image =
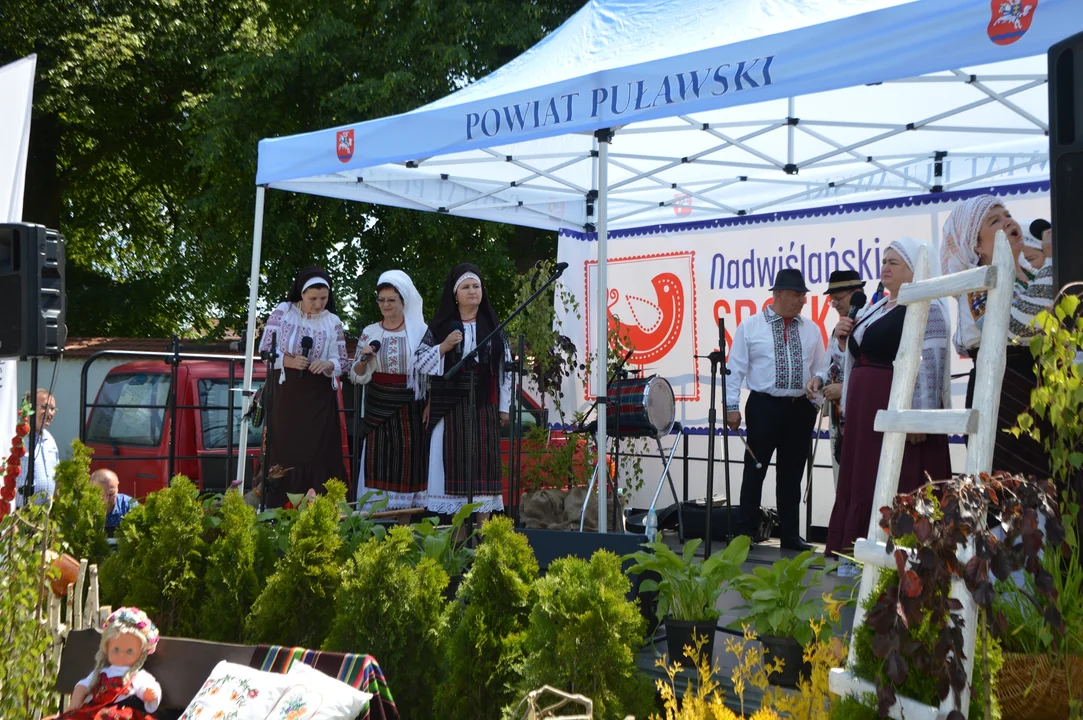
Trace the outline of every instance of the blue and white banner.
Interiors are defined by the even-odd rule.
[[[1078,0],[798,0],[754,4],[743,0],[594,0],[534,48],[496,72],[439,101],[405,114],[260,142],[256,183],[271,184],[435,157],[477,149],[509,145],[765,101],[891,81],[954,68],[972,67],[1045,54],[1049,46],[1083,29],[1083,4]]]
[[[779,221],[689,223],[621,231],[610,234],[607,292],[597,294],[597,243],[593,237],[564,231],[559,238],[558,261],[570,263],[555,294],[560,330],[577,345],[580,361],[594,352],[598,298],[604,296],[610,325],[618,323],[620,337],[628,337],[636,349],[628,363],[646,376],[659,375],[671,382],[677,402],[677,420],[687,427],[706,427],[710,393],[710,363],[697,358],[718,349],[719,325],[724,322],[727,348],[738,325],[772,303],[770,287],[779,268],[800,268],[811,291],[803,313],[820,331],[825,347],[838,319],[825,293],[831,271],[842,269],[860,272],[868,298],[877,290],[882,253],[893,239],[907,236],[939,244],[940,230],[955,203],[971,193],[958,193],[935,202],[932,195],[912,203],[885,203],[861,209],[833,207],[796,212]],[[997,188],[1010,212],[1026,227],[1032,219],[1049,217],[1048,184]],[[593,379],[569,378],[564,391],[570,413],[592,401],[598,392]],[[953,406],[964,407],[966,377],[953,382]],[[972,361],[955,357],[952,374],[969,373]],[[573,312],[560,300],[564,292],[575,298],[579,312]],[[951,302],[953,328],[957,308]],[[940,262],[934,253],[930,263]]]

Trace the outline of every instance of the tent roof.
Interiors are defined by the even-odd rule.
[[[269,187],[546,228],[590,229],[593,217],[587,195],[596,187],[595,130],[615,129],[609,156],[609,223],[611,228],[779,211],[844,199],[860,201],[1047,178],[1047,97],[1045,52],[1050,45],[1083,29],[1083,1],[1029,0],[1002,3],[972,0],[593,0],[543,41],[505,67],[443,99],[406,114],[260,142],[257,183]]]

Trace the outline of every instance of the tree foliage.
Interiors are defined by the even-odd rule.
[[[58,462],[55,473],[56,490],[52,512],[70,554],[77,559],[87,559],[90,564],[101,564],[109,552],[105,529],[105,505],[101,488],[90,480],[91,451],[77,439],[72,442],[72,458]]]
[[[523,643],[525,654],[522,689],[530,690],[546,684],[592,698],[595,716],[601,718],[645,717],[652,708],[654,695],[649,680],[638,672],[634,655],[643,642],[646,624],[636,604],[626,599],[631,584],[621,570],[621,559],[610,551],[598,550],[589,561],[572,557],[558,559],[551,564],[546,575],[536,582],[537,601],[532,608]]]
[[[291,529],[289,547],[259,595],[246,622],[246,635],[249,642],[315,648],[321,646],[333,620],[335,595],[341,581],[342,568],[338,556],[342,543],[338,528],[340,504],[345,501],[346,487],[338,480],[326,482],[324,495],[319,495],[302,509]]]
[[[481,531],[482,541],[477,550],[473,566],[464,579],[458,591],[458,603],[451,607],[451,632],[445,664],[450,674],[447,682],[442,685],[437,700],[440,716],[455,720],[489,720],[501,718],[502,709],[516,698],[522,660],[521,635],[527,625],[534,600],[534,584],[538,576],[538,564],[525,537],[515,532],[511,519],[495,516],[484,524]]]
[[[0,10],[0,64],[37,52],[38,60],[24,218],[62,229],[68,241],[70,334],[165,335],[172,331],[213,332],[240,327],[246,301],[258,140],[371,119],[414,109],[496,69],[541,39],[579,7],[579,0],[389,0],[341,3],[328,0],[162,0],[73,3],[62,0],[6,0]],[[485,271],[498,306],[507,309],[511,275],[554,251],[552,234],[390,208],[272,191],[268,198],[264,240],[265,302],[283,295],[297,268],[316,262],[326,264],[344,299],[368,298],[379,273],[394,266],[407,269],[429,303],[434,302],[448,267],[467,258]],[[350,313],[355,328],[375,315],[375,308],[364,301]]]
[[[373,537],[360,546],[343,570],[343,583],[337,594],[335,618],[324,646],[326,650],[369,654],[377,658],[393,690],[402,717],[419,718],[436,717],[433,700],[440,682],[441,668],[435,659],[440,657],[445,642],[447,621],[443,592],[448,584],[448,575],[434,558],[424,557],[414,565],[415,539],[411,527],[393,527],[384,539]]]
[[[242,642],[245,616],[258,596],[260,587],[257,571],[257,561],[261,538],[254,509],[247,504],[239,490],[229,490],[223,499],[220,511],[221,521],[216,529],[217,537],[211,542],[208,553],[205,586],[206,591],[201,610],[203,638],[221,642]]]
[[[198,490],[188,478],[177,475],[168,487],[149,495],[143,503],[134,507],[125,515],[117,532],[118,550],[104,562],[100,572],[102,603],[117,606],[135,606],[144,610],[154,621],[163,635],[193,637],[198,631],[200,601],[204,585],[206,543],[203,538],[203,510],[198,498]]]

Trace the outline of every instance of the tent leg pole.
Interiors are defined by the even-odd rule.
[[[236,482],[243,494],[247,462],[248,421],[246,417],[251,403],[252,378],[254,365],[256,312],[258,299],[260,264],[266,187],[258,185],[256,193],[253,240],[250,275],[249,302],[246,334],[244,375],[243,376],[239,446]],[[265,382],[273,382],[273,368],[269,368]],[[232,423],[232,417],[226,421]]]
[[[597,132],[598,148],[598,199],[597,203],[598,265],[598,282],[595,299],[597,316],[596,325],[596,338],[599,387],[597,413],[597,442],[598,454],[597,461],[605,472],[607,429],[606,431],[608,389],[607,385],[608,331],[607,303],[608,293],[607,267],[608,213],[608,154],[612,133],[608,129]],[[608,529],[607,514],[607,484],[604,480],[606,474],[598,473],[603,480],[598,483],[598,533],[606,533]]]

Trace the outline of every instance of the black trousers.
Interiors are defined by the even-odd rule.
[[[817,408],[805,397],[776,397],[762,393],[752,392],[746,404],[745,413],[748,447],[762,466],[758,470],[751,455],[746,450],[740,496],[741,532],[753,538],[759,524],[763,482],[773,455],[777,452],[776,475],[776,502],[779,519],[780,533],[782,541],[794,541],[800,539],[799,510],[801,499],[801,485],[809,455],[811,434],[817,415]]]

